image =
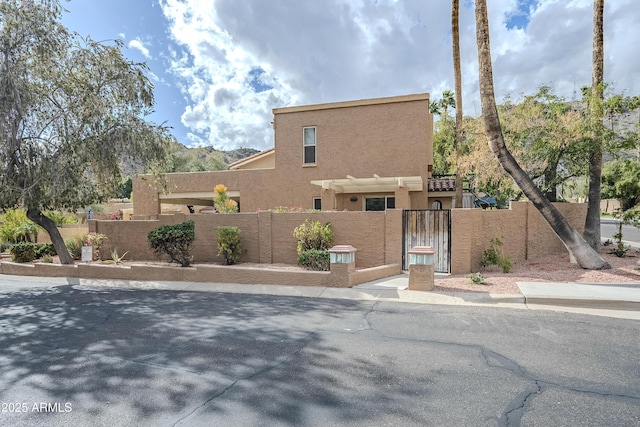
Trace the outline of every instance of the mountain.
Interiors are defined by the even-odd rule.
[[[237,161],[243,159],[259,152],[258,150],[250,148],[240,148],[232,150],[218,150],[211,146],[197,147],[187,147],[179,143],[175,142],[172,147],[173,166],[171,172],[185,172],[208,171],[223,170],[227,169],[228,165]]]

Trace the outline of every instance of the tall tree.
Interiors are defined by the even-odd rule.
[[[492,71],[488,17],[487,13],[486,0],[476,0],[476,23],[479,70],[480,93],[484,126],[490,148],[504,169],[514,180],[526,196],[530,200],[568,249],[582,268],[591,269],[599,269],[610,268],[609,264],[592,248],[585,241],[536,186],[526,173],[522,169],[506,147],[495,101]]]
[[[449,108],[455,107],[455,100],[454,95],[450,90],[445,90],[440,100],[431,102],[429,107],[432,114],[439,115],[439,120],[436,122],[433,141],[434,147],[434,164],[433,175],[439,175],[450,174],[454,171],[452,161],[452,154],[454,150],[455,138],[455,123],[448,114]]]
[[[592,92],[591,101],[589,106],[592,131],[592,144],[589,162],[589,176],[588,207],[584,230],[584,238],[595,251],[599,250],[601,242],[600,217],[601,183],[603,152],[603,145],[602,138],[603,132],[604,72],[604,54],[603,31],[604,0],[594,0],[592,75]]]
[[[462,144],[463,134],[463,123],[462,88],[460,49],[459,22],[459,0],[452,0],[452,31],[454,75],[455,87],[455,107],[456,111],[455,126],[455,135],[454,148],[456,161],[455,202],[458,207],[462,207],[463,189],[462,190],[463,181],[463,177],[459,167],[460,159],[460,148]]]
[[[0,205],[4,209],[24,206],[29,218],[48,232],[62,263],[74,263],[55,224],[43,211],[51,209],[74,210],[105,199],[114,194],[122,180],[123,162],[134,162],[152,167],[164,162],[169,139],[167,129],[145,121],[153,105],[152,84],[146,76],[146,65],[126,60],[121,53],[122,44],[117,42],[111,45],[81,39],[78,35],[69,33],[60,21],[63,10],[59,0],[0,0],[0,141]]]

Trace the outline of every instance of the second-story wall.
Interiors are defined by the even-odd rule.
[[[313,199],[322,197],[321,186],[310,184],[314,180],[345,179],[348,175],[356,178],[389,177],[421,176],[426,187],[433,156],[432,130],[434,125],[429,110],[429,94],[420,94],[386,98],[274,109],[275,151],[267,156],[269,163],[275,160],[273,169],[246,169],[215,172],[167,174],[167,191],[175,193],[212,191],[216,184],[225,184],[229,190],[240,194],[241,211],[248,212],[271,209],[278,206],[292,206],[313,209]],[[160,211],[158,199],[161,190],[138,176],[134,181],[134,215],[156,216]],[[323,209],[352,210],[363,210],[364,194],[342,194],[337,196],[335,206],[322,206]],[[316,144],[315,148],[316,160],[315,164],[303,164],[303,130],[306,126],[315,128]],[[409,197],[412,208],[428,208],[426,188],[422,190],[411,192]],[[392,192],[378,195],[394,196]]]

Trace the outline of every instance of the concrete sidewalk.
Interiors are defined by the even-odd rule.
[[[146,281],[33,277],[0,275],[0,292],[6,292],[43,287],[70,285],[77,287],[129,288],[207,292],[217,292],[295,296],[313,298],[328,298],[358,300],[371,300],[426,304],[485,306],[531,309],[550,309],[636,319],[640,320],[640,285],[609,284],[605,285],[568,283],[518,282],[522,294],[500,294],[465,292],[427,292],[407,290],[408,284],[408,274],[399,275],[362,284],[352,288],[336,288],[309,286],[250,285],[192,282]]]
[[[546,304],[555,305],[598,306],[602,308],[634,308],[640,310],[640,284],[594,284],[570,283],[522,282],[517,282],[525,303]],[[354,287],[358,289],[379,290],[391,289],[404,290],[408,289],[408,278],[406,274],[396,276],[367,283]],[[502,299],[510,301],[514,299],[514,295],[494,294],[483,294],[493,301]],[[436,292],[426,292],[427,295],[439,294]]]

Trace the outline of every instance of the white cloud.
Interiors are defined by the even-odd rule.
[[[132,49],[135,49],[141,52],[145,58],[150,59],[151,59],[151,57],[149,49],[145,47],[143,43],[140,39],[137,38],[132,40],[128,43],[128,47]]]
[[[168,31],[178,46],[170,52],[171,68],[188,103],[182,117],[183,124],[191,129],[190,141],[222,148],[244,146],[267,148],[273,145],[272,108],[304,104],[428,92],[437,100],[444,89],[453,89],[450,23],[450,3],[418,0],[326,0],[322,1],[258,0],[161,0],[161,6],[170,23]],[[591,77],[592,2],[588,0],[560,1],[491,0],[489,9],[496,95],[499,100],[507,94],[531,93],[541,84],[551,84],[559,95],[572,98],[582,85],[589,85]],[[637,0],[621,0],[605,7],[605,80],[615,83],[616,90],[640,93],[640,57],[630,50],[640,43],[640,14],[635,13]],[[473,2],[462,0],[460,21],[465,113],[479,115],[477,59]],[[521,12],[524,4],[526,26],[508,28],[509,19]]]

